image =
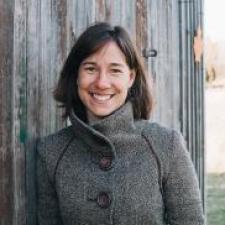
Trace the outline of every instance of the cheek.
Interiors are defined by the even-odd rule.
[[[124,76],[122,81],[121,82],[121,88],[125,91],[123,92],[127,92],[132,86],[134,82],[134,78],[135,78],[134,76],[130,74],[130,72],[131,71],[127,72],[126,76]]]
[[[129,89],[129,85],[128,82],[125,82],[121,83],[117,83],[117,88],[118,92],[124,96],[125,97],[126,97]]]
[[[77,81],[78,89],[83,89],[87,88],[90,84],[91,83],[89,79],[88,79],[84,76],[81,74],[79,74]]]
[[[125,81],[121,83],[121,90],[122,88],[124,92],[128,92],[128,91],[132,85],[134,83],[129,79],[125,79],[127,80],[123,80]]]
[[[82,86],[83,84],[84,79],[83,78],[82,74],[79,73],[78,75],[77,82],[78,87]]]
[[[80,75],[79,74],[77,81],[77,88],[78,94],[81,100],[83,101],[84,97],[85,99],[86,94],[86,90],[88,87],[88,85],[85,79],[82,79],[84,78]]]

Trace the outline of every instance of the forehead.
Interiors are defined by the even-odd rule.
[[[104,45],[97,51],[86,58],[83,62],[90,61],[98,62],[115,63],[121,63],[126,64],[126,59],[124,54],[120,49],[119,47],[115,42],[111,41],[109,42],[108,42]]]

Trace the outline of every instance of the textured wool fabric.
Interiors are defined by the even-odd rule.
[[[38,217],[39,225],[141,225],[204,225],[204,220],[197,179],[189,154],[186,149],[182,136],[178,132],[144,120],[134,122],[132,105],[128,102],[113,114],[91,125],[85,123],[72,113],[70,117],[72,125],[60,131],[41,140],[38,145],[37,164],[38,204]],[[106,170],[100,166],[102,157],[111,158],[111,166]]]

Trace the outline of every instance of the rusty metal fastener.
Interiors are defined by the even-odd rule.
[[[156,57],[157,55],[157,50],[153,49],[150,49],[146,48],[147,49],[143,49],[142,53],[143,57],[147,58],[152,57]]]

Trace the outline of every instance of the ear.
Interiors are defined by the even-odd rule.
[[[129,84],[129,88],[131,88],[135,80],[136,76],[136,74],[134,70],[131,70]]]

